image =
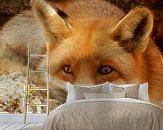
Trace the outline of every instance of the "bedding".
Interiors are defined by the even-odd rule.
[[[133,98],[138,99],[139,88],[139,84],[127,85],[116,85],[109,83],[111,93],[125,93],[125,97],[128,98]]]
[[[84,93],[85,100],[86,99],[99,98],[125,98],[125,93],[107,93],[109,94],[103,93]]]
[[[131,84],[117,85],[107,82],[102,84],[97,85],[85,84],[73,85],[69,83],[67,83],[67,89],[68,93],[66,103],[71,102],[73,101],[85,99],[84,94],[85,93],[108,93],[106,94],[115,93],[125,93],[125,97],[128,98],[133,98],[141,100],[148,102],[149,102],[148,89],[148,83],[140,84]]]
[[[139,100],[143,100],[144,101],[149,102],[148,88],[148,83],[143,83],[145,84],[140,84],[139,92],[138,97]]]
[[[125,96],[128,98],[131,98],[133,95],[135,99],[144,100],[142,101],[151,102],[149,101],[148,88],[148,83],[140,84],[127,84],[119,85],[115,84],[117,85],[110,83],[109,82],[110,89],[113,87],[115,87],[114,93],[115,92],[116,92],[117,89],[118,91],[118,87],[120,92],[124,91],[128,91],[126,90],[120,90],[120,88],[128,89],[127,88],[129,87],[130,90],[130,87],[134,86],[136,87],[131,88],[130,93],[130,95]],[[138,85],[139,85],[138,95],[137,96],[137,91],[136,88],[137,90],[136,86]],[[110,92],[112,90],[108,91]],[[132,96],[131,93],[131,92],[132,92]],[[135,92],[133,92],[131,91],[133,91]]]
[[[162,130],[163,128],[163,110],[150,103],[130,98],[93,98],[95,99],[91,99],[79,100],[74,102],[66,103],[60,106],[56,109],[50,113],[43,126],[43,130]]]
[[[73,85],[67,82],[67,89],[68,93],[66,102],[68,102],[66,103],[78,100],[85,99],[84,94],[85,93],[101,93],[104,86],[104,88],[110,87],[109,86],[108,82],[102,84],[94,85],[84,84],[86,85],[82,84],[78,85]]]

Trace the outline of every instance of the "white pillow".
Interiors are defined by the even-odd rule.
[[[67,93],[68,91],[66,103],[70,102],[75,101],[75,98],[74,89],[73,85],[68,82],[67,83]]]
[[[102,89],[103,87],[108,88],[105,86],[109,86],[109,83],[105,82],[107,83],[96,85],[92,85],[88,84],[88,85],[85,84],[73,85],[67,82],[67,89],[68,93],[67,97],[67,101],[66,101],[67,103],[70,102],[78,100],[81,100],[85,98],[84,95],[84,93],[101,93],[102,91]]]
[[[86,88],[91,88],[91,94],[93,90],[93,93],[112,93],[111,87],[111,83],[105,82],[107,83],[96,85],[85,84],[73,85],[67,82],[67,92],[68,90],[67,101],[65,102],[70,102],[75,101],[80,99],[76,99],[74,88],[75,87],[82,87],[81,90],[82,90],[84,86],[84,92],[83,90],[82,93],[82,98],[80,97],[82,99],[84,99],[84,93],[88,93],[89,92],[90,94],[90,89],[85,89]],[[148,89],[148,83],[144,83],[144,84],[139,85],[138,98],[139,100],[143,100],[144,101],[149,102]],[[125,88],[135,85],[133,84],[126,84],[122,85],[117,85],[115,86]],[[98,90],[99,86],[101,88],[101,92],[99,92],[99,88]],[[120,93],[124,93],[126,92],[122,92]],[[80,96],[80,93],[79,94]]]
[[[145,84],[140,84],[139,90],[139,94],[138,99],[141,100],[148,102],[149,102],[148,88],[148,83],[143,83]]]
[[[140,84],[139,87],[138,95],[138,99],[141,100],[148,102],[149,102],[148,88],[148,83],[143,83],[145,84]],[[133,84],[124,84],[122,85],[116,85],[117,87],[121,87],[125,88],[135,85]],[[112,84],[110,83],[109,83],[110,85]],[[109,88],[111,89],[111,87]],[[110,91],[111,91],[112,90],[110,90]]]
[[[107,93],[109,94],[103,93],[84,93],[84,97],[87,99],[98,98],[125,98],[125,93]]]
[[[111,90],[109,91],[112,93],[125,93],[125,97],[127,98],[131,98],[138,99],[139,85],[140,84],[131,84],[117,85],[110,83],[109,84]]]

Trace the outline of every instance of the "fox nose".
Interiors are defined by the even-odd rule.
[[[91,66],[88,62],[87,64],[87,61],[82,61],[84,62],[81,62],[79,71],[77,76],[76,77],[75,82],[73,83],[78,84],[96,84],[94,74],[90,69],[90,65]]]
[[[77,79],[74,83],[75,84],[95,84],[95,80],[91,79],[93,78],[88,78],[86,75],[85,77],[81,77]]]

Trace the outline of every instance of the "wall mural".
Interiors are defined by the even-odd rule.
[[[50,4],[42,0],[31,3],[32,11],[29,6],[29,0],[18,4],[19,8],[15,8],[14,3],[13,4],[6,13],[5,10],[8,3],[2,3],[1,15],[0,46],[0,87],[3,88],[4,93],[0,94],[0,111],[23,113],[22,100],[24,93],[23,88],[25,84],[25,77],[27,61],[27,41],[31,41],[32,45],[31,53],[36,54],[46,54],[46,43],[49,43],[49,55],[50,73],[51,77],[50,82],[50,104],[52,110],[59,105],[65,103],[67,95],[66,87],[66,83],[69,82],[72,84],[98,84],[106,82],[110,82],[114,84],[142,84],[148,82],[149,88],[149,96],[152,103],[159,105],[163,98],[163,59],[161,55],[162,41],[162,31],[160,26],[162,26],[161,17],[155,17],[162,12],[156,9],[161,8],[161,7],[156,8],[157,2],[135,1],[134,0],[112,1],[112,5],[107,1],[90,0],[89,1],[77,1],[78,5],[73,1],[58,2],[51,0]],[[46,102],[45,101],[46,94],[40,91],[31,91],[29,101],[37,104]],[[46,60],[43,58],[36,58],[31,61],[31,69],[45,69],[46,65]],[[40,84],[44,84],[44,78],[47,77],[43,74],[37,73],[31,75],[31,83],[34,87]],[[35,107],[31,107],[30,111],[35,112],[44,112],[45,109],[41,110]],[[142,6],[136,7],[138,5],[144,5],[145,4],[149,6],[147,7]],[[14,13],[20,11],[20,13],[15,15]],[[40,86],[45,88],[45,85]]]

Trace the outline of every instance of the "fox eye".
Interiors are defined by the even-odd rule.
[[[63,71],[68,74],[72,74],[73,73],[71,67],[68,65],[64,65],[63,67]]]
[[[102,74],[103,75],[110,74],[111,73],[113,69],[109,66],[102,66],[98,69],[98,73]]]

